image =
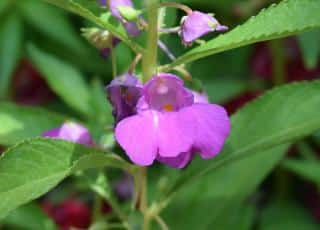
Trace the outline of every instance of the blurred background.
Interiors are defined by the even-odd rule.
[[[37,106],[84,122],[90,129],[99,143],[111,148],[116,148],[112,136],[112,122],[111,109],[106,100],[103,88],[112,80],[111,58],[95,47],[82,35],[80,29],[94,26],[85,20],[38,0],[0,0],[0,106],[21,106],[21,112],[27,106]],[[187,65],[194,81],[186,83],[195,89],[207,94],[211,102],[224,105],[230,115],[272,87],[296,81],[314,80],[320,77],[320,30],[315,30],[301,35],[273,41],[260,43],[208,57]],[[292,146],[283,160],[264,180],[257,190],[247,199],[246,205],[240,207],[229,214],[229,219],[240,218],[229,225],[217,229],[250,229],[320,229],[320,134],[306,139]],[[107,203],[97,208],[89,186],[95,174],[94,170],[84,175],[76,175],[62,183],[53,191],[38,201],[15,211],[7,218],[0,221],[0,229],[72,229],[87,229],[98,211],[112,218],[112,210]],[[192,8],[207,12],[213,12],[218,20],[232,29],[275,1],[265,0],[217,0],[213,1],[201,0],[179,0]],[[115,197],[124,207],[132,195],[132,181],[129,176],[117,171],[109,170],[111,191],[115,191]],[[189,223],[197,219],[201,220],[201,215],[193,215],[188,222],[181,216],[193,208],[176,205],[172,209],[171,213],[181,209],[187,210],[173,218],[168,211],[167,221],[178,229],[206,229]],[[118,73],[125,73],[134,58],[134,53],[125,45],[121,43],[115,47]],[[187,50],[176,35],[164,35],[162,39],[177,57]],[[177,25],[183,15],[173,10],[168,10],[166,17],[166,25]],[[3,141],[0,131],[0,152],[16,142],[15,136]],[[162,64],[169,62],[168,58],[161,53],[158,60]],[[90,109],[83,103],[72,99],[83,97],[90,105]],[[156,177],[160,166],[152,168],[152,176]],[[30,118],[30,133],[36,122]],[[213,34],[206,37],[207,40],[217,35]],[[136,1],[137,7],[142,2]]]

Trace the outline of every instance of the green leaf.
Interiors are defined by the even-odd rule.
[[[298,41],[299,41],[303,56],[306,66],[310,69],[312,69],[316,67],[318,62],[318,58],[320,53],[320,29],[304,33],[299,36],[298,37]]]
[[[31,44],[28,48],[31,60],[37,68],[42,74],[50,86],[69,106],[85,115],[90,115],[91,111],[90,98],[90,92],[88,87],[85,82],[83,77],[80,71],[67,63],[62,61],[55,57],[45,53],[40,50]]]
[[[65,178],[75,171],[105,166],[116,167],[124,169],[130,169],[130,165],[124,161],[118,156],[95,149],[72,143],[59,140],[37,138],[22,142],[6,151],[0,158],[0,195],[1,199],[0,208],[0,219],[8,214],[8,212],[44,194],[54,187]]]
[[[183,174],[164,195],[164,199],[170,199],[170,196],[175,194],[185,185],[189,182],[195,181],[200,177],[206,175],[213,178],[218,168],[227,167],[234,162],[243,159],[250,161],[255,154],[263,154],[263,152],[282,144],[290,143],[311,134],[320,129],[320,119],[318,115],[318,109],[320,105],[320,97],[319,93],[320,87],[320,81],[295,83],[273,89],[261,97],[246,106],[231,118],[232,127],[231,132],[223,152],[210,162],[206,163],[192,165]],[[264,165],[264,160],[259,162]],[[246,160],[243,164],[246,166]]]
[[[275,202],[270,204],[262,211],[260,227],[257,229],[264,230],[278,230],[282,229],[299,230],[303,229],[304,230],[314,230],[319,229],[319,226],[307,212],[305,209],[298,204],[294,202],[284,201],[279,202]]]
[[[277,163],[281,160],[287,149],[287,145],[283,145],[263,152],[258,152],[254,155],[216,167],[214,171],[207,175],[200,178],[189,178],[193,182],[179,191],[179,195],[174,198],[168,209],[164,211],[165,216],[169,221],[170,226],[177,226],[178,229],[184,229],[188,230],[197,229],[214,229],[214,226],[219,226],[219,230],[248,229],[245,226],[252,224],[252,209],[248,207],[248,214],[245,211],[243,200],[248,197],[272,170]],[[197,161],[192,163],[189,167],[199,171],[203,168],[207,168],[210,163],[206,162],[201,159],[197,159]],[[211,213],[208,215],[203,215],[203,213]],[[186,219],[182,217],[187,216],[189,217]]]
[[[319,185],[320,185],[320,162],[315,160],[313,161],[308,160],[304,160],[286,159],[282,164],[283,167],[289,170],[303,178],[313,182]]]
[[[43,0],[52,4],[81,16],[109,31],[137,52],[143,52],[143,48],[139,45],[130,39],[126,33],[123,27],[118,24],[120,23],[113,19],[110,13],[106,13],[106,10],[102,8],[98,5],[96,1],[76,0]]]
[[[22,42],[22,24],[20,19],[15,13],[11,13],[8,17],[2,26],[0,30],[1,37],[0,38],[0,99],[6,96],[8,92],[11,80],[11,77],[17,64],[20,57],[20,54]]]
[[[33,107],[27,107],[19,106],[14,104],[1,102],[0,105],[0,145],[12,145],[18,142],[28,138],[40,136],[43,132],[56,127],[60,125],[64,122],[66,118],[62,116],[48,111],[44,109]]]
[[[56,230],[57,228],[54,223],[52,219],[50,219],[36,203],[30,203],[10,212],[8,216],[4,219],[3,218],[2,223],[11,227],[13,227],[26,230]]]
[[[318,27],[320,26],[320,2],[317,0],[289,0],[280,2],[278,5],[272,5],[267,9],[261,11],[258,15],[253,17],[242,25],[237,27],[231,31],[212,40],[200,46],[193,49],[182,56],[172,63],[162,68],[161,71],[167,71],[178,65],[189,62],[211,55],[228,50],[247,45],[258,42],[284,37],[295,34]]]
[[[73,28],[69,20],[64,13],[52,6],[42,2],[38,0],[27,0],[29,1],[24,1],[19,4],[24,17],[28,23],[29,23],[38,30],[49,38],[54,40],[65,46],[67,49],[71,49],[75,53],[81,55],[85,55],[87,48],[84,44],[79,38],[79,36]]]

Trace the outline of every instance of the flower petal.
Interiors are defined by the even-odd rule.
[[[193,132],[194,143],[193,148],[198,151],[199,151],[202,158],[207,159],[211,158],[217,155],[221,150],[227,137],[228,137],[230,130],[230,121],[226,112],[224,108],[218,105],[212,104],[203,104],[199,103],[182,109],[180,112],[183,119],[183,122],[194,125],[194,134]]]
[[[193,127],[181,121],[180,112],[168,112],[166,113],[159,113],[159,126],[157,130],[157,134],[158,140],[157,140],[159,151],[159,155],[162,157],[176,157],[180,154],[188,151],[191,149],[193,142],[193,131],[194,133]]]
[[[117,124],[115,131],[115,135],[116,139],[121,146],[132,161],[137,164],[143,166],[147,166],[152,164],[156,157],[157,152],[156,137],[156,129],[154,123],[154,116],[152,111],[146,111],[146,112],[136,115],[128,117]]]
[[[162,157],[157,157],[157,160],[162,163],[174,168],[178,168],[180,169],[185,167],[190,161],[192,157],[192,153],[190,152],[184,152],[186,153],[181,153],[179,156],[170,158]]]

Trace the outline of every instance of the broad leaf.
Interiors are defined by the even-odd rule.
[[[6,96],[8,92],[9,86],[11,81],[11,77],[17,64],[20,57],[20,53],[22,41],[22,24],[20,18],[14,13],[10,14],[0,29],[0,35],[1,33],[0,42],[0,98]]]
[[[0,218],[6,216],[8,212],[27,202],[37,198],[46,193],[74,171],[106,166],[128,169],[132,167],[118,156],[95,149],[59,140],[43,139],[38,138],[25,141],[7,150],[0,159],[0,195],[1,199],[0,206]]]
[[[320,26],[320,1],[316,0],[286,0],[288,1],[283,1],[277,5],[273,5],[266,9],[261,11],[258,15],[253,17],[242,25],[237,27],[231,31],[212,40],[200,46],[193,49],[182,56],[172,63],[162,68],[162,71],[166,71],[178,65],[189,62],[217,53],[243,46],[261,41],[284,37],[295,34],[318,27]]]
[[[69,11],[79,15],[87,19],[96,24],[109,31],[124,42],[134,50],[137,52],[142,52],[143,48],[129,38],[124,29],[120,26],[118,22],[111,17],[110,13],[105,12],[108,10],[102,8],[98,5],[96,1],[76,0],[43,0],[52,4]]]
[[[46,80],[52,89],[69,105],[76,110],[80,112],[85,115],[89,115],[91,113],[90,104],[90,93],[89,89],[84,80],[84,78],[79,70],[57,58],[41,51],[34,46],[29,46],[29,52],[31,60],[43,75]]]
[[[36,137],[40,136],[43,132],[56,127],[62,124],[66,118],[62,116],[48,111],[44,109],[32,107],[27,107],[19,106],[9,103],[0,103],[0,145],[12,145],[27,138]]]
[[[320,81],[306,82],[292,84],[276,88],[246,106],[232,117],[232,127],[231,134],[222,153],[210,162],[198,164],[192,164],[184,173],[165,194],[167,200],[169,195],[173,195],[187,183],[195,181],[200,177],[206,175],[213,178],[218,168],[226,167],[226,171],[233,162],[245,158],[250,162],[255,154],[260,154],[269,149],[285,143],[290,143],[298,139],[311,134],[320,129],[320,119],[317,115],[320,104],[320,97],[319,93],[320,87]],[[243,160],[244,168],[246,165],[247,161]],[[259,162],[264,165],[264,160]]]

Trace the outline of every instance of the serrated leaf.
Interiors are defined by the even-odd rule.
[[[0,158],[0,195],[1,199],[0,206],[0,218],[4,217],[12,210],[46,193],[74,171],[106,166],[117,167],[124,169],[132,167],[118,156],[95,149],[72,143],[59,140],[37,138],[22,142],[6,151]]]
[[[287,144],[311,134],[320,129],[320,119],[318,115],[318,109],[320,105],[320,97],[319,93],[320,87],[320,81],[306,82],[292,84],[281,87],[275,88],[253,102],[246,106],[231,118],[232,124],[231,134],[222,153],[217,157],[211,161],[200,165],[191,165],[177,181],[173,185],[164,196],[173,195],[180,189],[189,182],[194,181],[199,177],[207,175],[207,177],[214,176],[218,168],[227,167],[235,161],[247,158],[248,162],[256,154],[260,154],[266,151],[282,144]]]
[[[60,96],[62,100],[66,102],[69,106],[85,115],[90,115],[91,111],[90,98],[90,93],[89,89],[84,80],[84,78],[79,70],[53,56],[43,52],[34,46],[30,45],[28,48],[31,60],[46,80],[51,88]]]
[[[12,145],[18,142],[28,138],[40,136],[43,132],[53,128],[57,127],[63,123],[66,118],[60,115],[53,113],[41,108],[20,106],[14,104],[1,102],[0,105],[0,145]]]
[[[162,68],[162,71],[167,71],[178,65],[196,60],[211,55],[228,50],[247,45],[261,41],[264,41],[284,37],[295,34],[318,27],[320,26],[320,1],[316,0],[286,0],[281,2],[277,5],[273,5],[266,9],[261,11],[258,15],[251,18],[242,25],[237,27],[231,31],[212,40],[200,46],[193,49],[182,56],[172,63]]]
[[[319,185],[320,185],[320,162],[316,160],[312,161],[308,160],[302,160],[288,159],[282,163],[282,166],[287,169],[303,178],[313,182]]]
[[[10,14],[2,26],[0,30],[1,37],[0,38],[0,99],[6,96],[8,92],[9,86],[11,81],[11,77],[18,62],[20,57],[20,53],[22,44],[22,23],[18,15],[14,14]]]
[[[96,1],[74,0],[43,0],[52,4],[69,11],[81,16],[109,31],[137,52],[143,52],[143,48],[139,45],[130,39],[123,28],[123,27],[119,26],[119,22],[113,19],[110,14],[106,12],[106,9],[101,8]]]

